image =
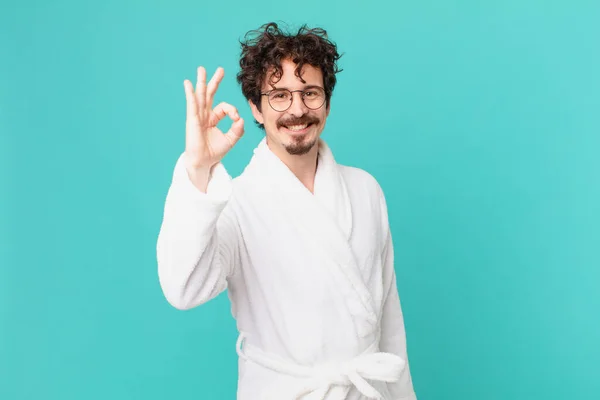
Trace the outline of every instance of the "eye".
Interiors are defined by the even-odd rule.
[[[273,91],[271,94],[270,98],[273,100],[278,101],[284,101],[289,99],[289,93],[286,91]]]
[[[304,96],[307,97],[314,97],[318,94],[316,93],[318,92],[311,90],[304,92]]]

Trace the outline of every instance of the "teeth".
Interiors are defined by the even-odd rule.
[[[309,124],[304,124],[302,125],[295,125],[287,126],[287,129],[294,131],[297,131],[305,129],[308,125]]]

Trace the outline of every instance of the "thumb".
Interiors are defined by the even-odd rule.
[[[244,134],[244,122],[243,118],[240,117],[237,121],[234,122],[229,130],[225,135],[228,140],[231,144],[231,146],[234,146]]]

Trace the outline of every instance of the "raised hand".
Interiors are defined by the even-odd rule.
[[[199,67],[197,71],[197,78],[196,91],[189,80],[184,81],[187,106],[186,128],[185,164],[189,177],[196,186],[205,193],[208,182],[211,168],[218,163],[243,135],[244,131],[244,122],[235,107],[225,102],[220,103],[213,109],[214,96],[224,75],[224,69],[219,67],[207,85],[206,80],[206,71],[204,67]],[[227,115],[234,122],[227,133],[223,133],[217,126],[218,122],[222,120]]]

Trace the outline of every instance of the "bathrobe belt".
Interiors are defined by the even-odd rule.
[[[332,385],[346,386],[354,385],[359,392],[370,399],[383,399],[382,395],[372,386],[368,383],[366,379],[377,381],[390,382],[398,381],[406,362],[400,357],[394,354],[378,351],[378,342],[373,343],[361,354],[352,359],[345,362],[315,366],[310,367],[296,364],[284,360],[280,357],[269,354],[254,346],[245,343],[242,351],[242,343],[246,336],[242,331],[237,341],[237,353],[243,359],[282,374],[307,379],[309,383],[299,389],[292,399],[299,400],[306,395],[318,391],[323,392],[319,399],[324,399]]]

